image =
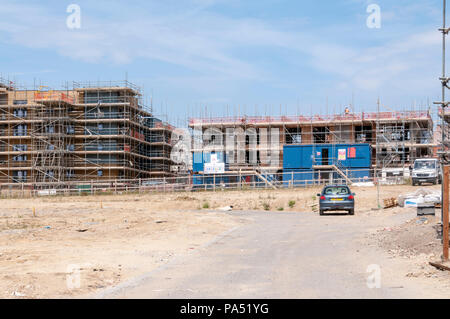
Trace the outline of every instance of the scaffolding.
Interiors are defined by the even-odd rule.
[[[126,180],[144,178],[174,176],[170,169],[174,164],[170,157],[172,146],[172,135],[173,127],[153,116],[151,109],[143,105],[141,89],[127,81],[113,82],[74,82],[70,89],[60,90],[52,90],[43,86],[33,90],[18,90],[8,83],[1,80],[0,90],[0,183],[10,185],[21,183],[38,188],[51,188],[64,187],[69,183],[101,182],[103,180]]]
[[[235,164],[230,164],[230,169],[261,169],[270,170],[275,173],[282,171],[283,145],[287,144],[309,144],[315,146],[321,144],[343,144],[366,143],[372,145],[372,168],[386,169],[391,168],[409,168],[416,158],[432,157],[438,145],[433,139],[433,122],[430,110],[426,110],[352,113],[348,111],[342,114],[304,116],[300,115],[292,116],[260,116],[193,118],[189,119],[189,127],[200,132],[209,132],[203,141],[210,149],[212,145],[216,151],[226,151],[226,146],[222,147],[224,143],[227,128],[240,129],[244,134],[245,143],[236,143],[238,147],[237,152],[245,152],[245,163]],[[265,150],[259,143],[261,139],[260,132],[263,128],[269,131],[274,129],[279,131],[279,138],[280,164],[275,167],[266,167],[259,161],[260,157],[259,152]],[[256,146],[258,160],[256,164],[250,164],[248,160],[251,147],[248,136],[256,131],[258,142]],[[211,130],[216,130],[216,144],[212,143],[214,133],[211,134]],[[204,152],[204,148],[197,149],[193,147],[193,152]],[[338,159],[331,159],[334,166],[339,165]],[[269,149],[272,142],[268,141]],[[240,149],[238,145],[245,146]],[[321,163],[313,163],[317,166]]]
[[[64,182],[70,178],[71,168],[73,165],[73,156],[71,150],[71,145],[74,145],[74,138],[70,131],[70,127],[73,127],[73,122],[69,115],[69,109],[74,104],[74,99],[61,92],[41,92],[39,91],[34,93],[34,100],[36,104],[31,111],[35,119],[31,124],[31,133],[30,131],[32,149],[34,153],[32,160],[33,183],[37,184],[60,183]]]
[[[441,120],[441,122],[438,128],[439,130],[440,149],[439,153],[442,165],[448,164],[450,161],[450,156],[449,152],[450,146],[450,131],[449,127],[450,119],[450,113],[448,109],[450,102],[446,101],[446,90],[450,88],[449,84],[450,78],[446,76],[446,37],[450,31],[450,27],[446,27],[446,0],[443,0],[443,25],[439,30],[442,34],[442,75],[439,79],[441,83],[441,101],[435,102],[433,103],[438,106],[438,114]]]

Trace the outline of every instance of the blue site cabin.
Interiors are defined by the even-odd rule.
[[[328,179],[331,177],[334,179],[342,178],[339,173],[335,172],[332,166],[335,165],[349,178],[353,180],[364,180],[370,177],[371,155],[371,146],[368,144],[313,144],[309,145],[283,145],[283,180],[285,184],[293,183],[294,185],[309,184],[315,179]]]
[[[229,172],[229,163],[226,161],[227,157],[225,152],[193,152],[193,177],[192,181],[193,185],[219,185],[239,182],[239,176],[236,175],[236,172]],[[225,173],[209,174],[205,173],[205,164],[211,163],[211,155],[216,153],[216,159],[218,163],[225,163]],[[245,174],[245,173],[241,175],[240,174],[241,182],[258,186],[265,185],[265,181],[258,176],[251,174]],[[267,174],[261,173],[265,180],[272,182],[276,178],[271,174]]]

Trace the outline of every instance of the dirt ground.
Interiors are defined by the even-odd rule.
[[[244,218],[218,212],[221,207],[232,205],[234,210],[311,212],[317,210],[317,196],[319,188],[306,189],[226,191],[187,193],[61,197],[53,197],[30,199],[1,199],[0,222],[0,298],[70,298],[83,296],[103,288],[112,286],[158,267],[178,255],[188,254],[210,241],[220,234],[246,222]],[[419,256],[424,260],[438,256],[439,241],[435,237],[433,227],[438,220],[430,217],[428,222],[413,220],[397,229],[379,230],[370,235],[371,239],[395,256],[412,258]],[[378,214],[376,187],[353,187],[356,197],[356,216]],[[414,191],[418,187],[406,186],[382,186],[380,199]],[[400,214],[408,209],[398,207],[380,211],[384,215]],[[428,275],[419,265],[415,275]],[[429,186],[438,190],[440,186]]]
[[[239,224],[240,220],[225,214],[181,210],[188,201],[178,200],[174,206],[170,200],[162,201],[158,196],[119,196],[113,197],[52,198],[29,200],[1,200],[2,207],[0,216],[0,298],[20,298],[77,297],[102,288],[113,285],[153,269],[179,254],[185,254],[196,249],[221,233]],[[76,287],[77,280],[75,276],[80,268],[80,289]],[[35,206],[36,218],[32,215]],[[67,283],[68,279],[71,285],[69,290]]]
[[[442,243],[440,237],[441,227],[440,223],[441,219],[440,209],[435,209],[436,216],[419,216],[409,219],[406,223],[393,227],[384,227],[369,235],[370,241],[374,242],[380,247],[387,251],[392,258],[401,258],[409,261],[409,266],[406,277],[436,278],[444,280],[450,284],[450,272],[439,270],[429,264],[429,262],[441,262],[442,254]],[[403,212],[409,208],[393,208],[388,210]],[[411,211],[416,209],[410,208]]]

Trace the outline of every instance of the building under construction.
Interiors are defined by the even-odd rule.
[[[371,169],[385,169],[384,173],[399,170],[406,171],[416,158],[431,157],[436,146],[433,136],[433,122],[430,111],[383,112],[351,114],[348,110],[343,114],[320,116],[241,117],[211,118],[191,118],[188,126],[193,130],[195,136],[200,137],[201,142],[194,143],[193,154],[212,150],[226,153],[230,171],[261,169],[268,172],[277,173],[281,172],[283,167],[283,146],[292,144],[309,145],[367,144],[371,145]],[[276,147],[279,157],[278,161],[267,164],[262,159]],[[227,152],[229,145],[226,144],[232,143],[238,146],[236,152]],[[243,134],[236,134],[230,138],[227,133],[230,128]],[[237,161],[236,158],[241,150],[244,161]],[[250,161],[252,150],[256,155],[256,161]],[[254,137],[255,143],[251,142]],[[321,163],[312,163],[316,165]]]
[[[0,184],[14,184],[21,183],[39,188],[62,186],[71,182],[101,181],[105,180],[114,181],[143,178],[171,176],[172,163],[170,156],[172,146],[171,139],[172,127],[153,116],[150,110],[142,104],[141,90],[130,82],[74,83],[72,87],[65,90],[50,90],[43,86],[34,89],[18,88],[13,83],[0,79]]]

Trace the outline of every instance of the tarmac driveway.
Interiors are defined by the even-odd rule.
[[[366,234],[380,227],[392,226],[411,218],[411,214],[392,216],[388,219],[375,216],[320,216],[316,213],[244,212],[231,212],[249,220],[246,224],[230,231],[189,255],[178,257],[167,264],[138,278],[102,292],[95,297],[104,298],[280,298],[430,298],[449,297],[440,294],[424,281],[407,278],[404,273],[405,261],[392,259],[384,252],[372,245],[368,245]],[[368,288],[368,278],[372,273],[367,272],[369,265],[380,267],[380,288]]]

